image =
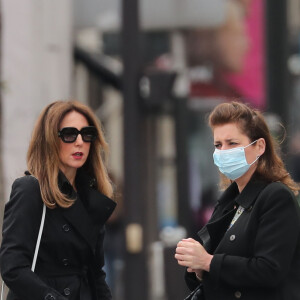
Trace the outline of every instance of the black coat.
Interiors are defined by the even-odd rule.
[[[231,299],[256,300],[293,300],[300,299],[300,217],[298,204],[293,194],[284,184],[277,182],[268,184],[263,182],[251,180],[240,195],[234,182],[224,193],[218,202],[210,221],[198,234],[207,251],[214,255],[210,267],[210,272],[205,272],[203,278],[204,293],[207,300],[227,300]],[[239,204],[246,209],[230,229],[228,227]],[[193,273],[186,273],[186,280],[191,290],[198,284]]]
[[[59,174],[59,186],[62,192],[77,199],[73,205],[66,209],[59,207],[52,209],[47,208],[45,221],[35,272],[30,271],[42,214],[42,201],[38,182],[33,176],[25,176],[16,180],[13,184],[10,199],[5,207],[3,230],[3,238],[0,253],[1,270],[2,276],[7,285],[19,299],[24,300],[104,300],[111,299],[111,293],[105,281],[105,274],[102,269],[104,264],[103,242],[104,234],[104,224],[115,208],[115,202],[98,192],[94,187],[95,183],[79,171],[76,177],[77,195],[63,173]]]

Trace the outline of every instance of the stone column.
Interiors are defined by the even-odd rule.
[[[8,200],[12,182],[16,177],[21,176],[26,168],[26,155],[32,128],[42,108],[50,102],[59,99],[65,99],[71,97],[72,38],[72,0],[21,0],[2,0],[2,80],[3,84],[2,97],[2,146],[4,194],[4,201]]]

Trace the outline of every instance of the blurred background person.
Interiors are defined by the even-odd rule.
[[[240,73],[244,67],[246,55],[249,50],[249,37],[247,36],[245,22],[245,11],[240,2],[234,0],[226,1],[225,21],[219,27],[213,28],[206,28],[193,30],[187,33],[186,42],[187,40],[187,63],[189,67],[202,69],[206,70],[207,77],[202,81],[191,81],[191,97],[215,98],[219,98],[224,100],[234,98],[241,98],[242,94],[226,81],[226,74],[231,73]]]

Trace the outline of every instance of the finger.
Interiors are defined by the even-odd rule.
[[[189,249],[184,247],[177,247],[175,252],[178,254],[187,254],[189,251]]]
[[[181,247],[188,246],[192,243],[187,242],[183,240],[179,242],[178,241],[177,247]]]
[[[185,240],[180,241],[177,245],[177,247],[192,247],[190,246],[194,244],[190,242]]]
[[[186,239],[182,239],[182,241],[193,243],[195,243],[196,241],[196,243],[198,242],[194,239],[192,238],[188,238]]]
[[[179,260],[177,261],[179,265],[187,267],[190,267],[190,262],[182,260]]]
[[[182,242],[178,243],[177,247],[189,249],[193,248],[195,245],[199,244],[199,242],[193,243],[195,242],[181,241]]]
[[[184,255],[176,254],[175,254],[175,259],[182,261],[189,259]]]

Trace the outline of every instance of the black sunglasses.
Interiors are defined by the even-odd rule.
[[[97,131],[95,127],[93,126],[86,126],[88,127],[83,127],[80,131],[76,128],[72,127],[68,127],[62,128],[59,132],[58,130],[58,135],[62,140],[65,143],[71,143],[75,142],[78,136],[78,134],[81,134],[82,140],[85,142],[93,142],[97,137]]]

